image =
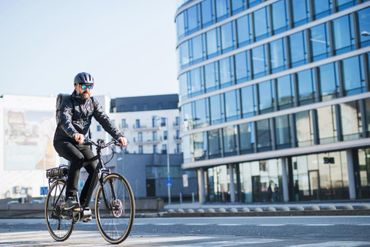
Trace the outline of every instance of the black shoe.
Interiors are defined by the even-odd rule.
[[[88,222],[92,220],[92,212],[90,208],[89,207],[85,207],[83,210],[82,215],[82,221],[84,222]]]
[[[72,196],[68,197],[65,203],[64,209],[67,210],[69,210],[79,208],[79,204],[77,200],[76,201],[76,197]]]

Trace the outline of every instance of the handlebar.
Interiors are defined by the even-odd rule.
[[[120,146],[120,143],[116,140],[111,141],[107,143],[104,142],[104,140],[100,139],[97,140],[97,142],[91,141],[93,140],[86,139],[84,142],[85,145],[93,145],[100,149],[103,149],[108,147],[112,145]]]

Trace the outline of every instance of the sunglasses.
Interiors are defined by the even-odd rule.
[[[82,90],[91,89],[93,89],[94,85],[92,84],[81,84],[81,86]]]

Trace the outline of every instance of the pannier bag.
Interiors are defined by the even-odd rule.
[[[61,178],[65,176],[67,176],[68,172],[68,166],[63,165],[58,167],[47,169],[46,172],[46,176],[48,179],[55,178]]]

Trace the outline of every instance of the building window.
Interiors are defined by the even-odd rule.
[[[193,125],[192,110],[192,103],[190,103],[183,105],[181,108],[181,110],[184,128],[185,130],[189,130],[193,129]]]
[[[280,33],[286,30],[287,30],[288,24],[287,15],[286,11],[287,9],[285,0],[281,0],[277,2],[272,4],[271,6],[272,10],[272,16],[273,30],[274,34]]]
[[[222,135],[220,135],[220,130],[212,130],[208,132],[209,154],[209,158],[213,158],[220,157],[221,155],[221,141]]]
[[[330,46],[328,37],[328,33],[326,24],[322,24],[311,28],[311,36],[312,56],[313,60],[315,61],[328,57],[329,52],[330,50]],[[319,0],[322,1],[324,0]]]
[[[293,104],[293,86],[290,74],[286,76],[277,78],[276,83],[277,81],[277,89],[278,97],[277,101],[279,109],[283,109],[291,107]]]
[[[180,66],[181,68],[185,68],[185,66],[189,64],[190,61],[189,56],[189,42],[187,41],[179,45],[179,54]]]
[[[361,93],[366,91],[365,81],[364,68],[361,57],[357,56],[349,58],[343,60],[342,63],[343,64],[342,69],[343,73],[344,89],[346,93],[346,95],[351,95]]]
[[[166,118],[165,117],[161,117],[161,127],[167,126],[166,125]]]
[[[185,12],[180,13],[176,18],[177,32],[178,39],[179,38],[181,38],[185,33],[185,25],[184,18]]]
[[[231,121],[236,120],[240,118],[240,97],[239,92],[238,90],[234,90],[225,93],[225,106],[226,112],[225,110],[226,116],[226,121]]]
[[[218,30],[220,29],[212,29],[206,33],[207,49],[207,57],[210,58],[211,58],[219,54],[220,54],[220,48],[218,36]]]
[[[248,123],[240,124],[239,127],[239,133],[240,153],[243,154],[250,153],[254,152],[255,141],[254,126],[254,122],[250,122]]]
[[[239,83],[244,82],[248,80],[250,80],[250,73],[248,65],[247,54],[247,52],[243,52],[235,55],[235,65],[236,69],[235,70],[236,78],[236,82]]]
[[[231,1],[232,9],[232,13],[233,15],[242,11],[246,9],[247,7],[247,0],[233,0]]]
[[[313,73],[312,69],[308,69],[297,73],[298,95],[299,93],[299,104],[302,105],[314,102],[315,98],[314,94],[316,90],[313,78]]]
[[[360,37],[361,47],[365,47],[370,45],[370,8],[368,8],[358,11],[358,20]]]
[[[273,89],[271,81],[266,81],[258,84],[258,88],[259,104],[259,109],[261,113],[265,113],[273,111],[274,96]]]
[[[153,131],[152,134],[153,141],[158,141],[158,135],[156,131]]]
[[[221,88],[229,86],[233,84],[234,84],[234,68],[233,57],[226,57],[228,58],[221,59],[219,62],[220,83]]]
[[[336,98],[339,93],[339,87],[337,78],[337,74],[334,62],[329,64],[326,64],[319,67],[320,81],[321,94],[322,100],[328,100],[334,98]]]
[[[187,9],[187,21],[188,33],[191,33],[195,31],[199,30],[200,26],[199,8],[199,4],[192,6],[191,8]]]
[[[300,147],[305,146],[309,146],[313,144],[313,130],[312,113],[309,111],[303,111],[305,112],[300,112],[295,114],[295,127],[296,131],[297,145]]]
[[[135,128],[140,128],[141,124],[140,126],[140,119],[136,119],[135,122]]]
[[[283,39],[279,39],[274,41],[269,44],[270,52],[270,64],[272,72],[273,73],[275,73],[283,70],[286,69],[286,58],[285,54],[284,43]]]
[[[204,74],[206,91],[208,92],[216,90],[219,88],[219,81],[218,66],[218,62],[214,62],[204,66]]]
[[[340,105],[341,121],[343,140],[351,140],[358,139],[360,136],[362,131],[361,120],[362,117],[359,109],[357,100],[353,102],[350,102],[344,103]]]
[[[335,108],[334,106],[329,106],[327,107],[317,108],[318,124],[320,142],[321,144],[332,143],[336,141],[337,133],[336,115]]]
[[[142,132],[138,132],[138,141],[141,142],[143,141],[143,136]]]
[[[214,23],[215,19],[214,1],[212,0],[205,0],[201,2],[202,20],[203,28],[208,26]]]
[[[332,0],[313,0],[314,2],[314,15],[315,19],[317,19],[330,15],[332,7]]]
[[[198,128],[208,126],[209,124],[209,117],[207,99],[202,99],[194,102],[195,106],[194,123],[194,128]]]
[[[195,96],[202,94],[204,91],[204,85],[202,80],[203,76],[202,75],[202,70],[200,66],[199,68],[198,68],[191,70],[190,75],[190,93],[192,97]]]
[[[237,29],[237,33],[238,47],[241,47],[246,45],[250,43],[252,38],[251,36],[250,19],[250,15],[246,15],[241,17],[236,20]]]
[[[207,136],[207,132],[200,132],[202,133],[197,133],[193,135],[194,151],[194,159],[197,160],[202,160],[206,159],[207,151],[208,148],[207,143],[208,143]]]
[[[284,116],[276,117],[275,120],[275,126],[276,140],[276,144],[278,149],[283,148],[289,148],[291,144],[290,130],[289,119],[288,115],[286,115]]]
[[[227,18],[230,14],[230,4],[229,0],[215,0],[216,4],[216,13],[217,21],[223,20],[223,19]]]
[[[166,144],[162,144],[162,154],[167,154],[167,145]]]
[[[144,146],[140,145],[138,147],[138,152],[139,154],[143,154],[143,147]]]
[[[265,119],[256,122],[257,143],[257,148],[259,152],[262,151],[272,150],[271,149],[271,144],[270,123],[270,119]]]
[[[121,128],[127,128],[128,126],[126,122],[126,119],[121,119]]]
[[[291,66],[294,67],[302,65],[307,63],[307,50],[306,39],[306,35],[304,31],[290,35],[289,37],[290,49],[291,62]]]
[[[252,49],[252,54],[253,72],[253,77],[256,78],[261,77],[267,74],[267,67],[265,55],[265,46],[263,45]]]
[[[188,93],[188,73],[184,73],[180,75],[179,78],[180,94],[180,98],[183,99],[187,99],[189,91]]]
[[[263,1],[264,0],[248,0],[249,4],[249,6],[250,8],[254,6],[255,6]]]
[[[191,51],[192,49],[191,58],[191,63],[194,64],[199,62],[202,61],[205,56],[205,51],[203,43],[203,35],[199,35],[191,39]]]
[[[292,3],[293,17],[294,27],[296,27],[304,24],[308,22],[309,18],[309,0],[295,0],[290,2]]]
[[[225,24],[220,27],[221,33],[221,43],[222,53],[224,53],[233,50],[235,47],[234,31],[234,27],[233,22],[228,22],[230,23]]]
[[[355,42],[354,35],[352,29],[352,24],[351,19],[349,15],[333,20],[334,40],[334,47],[336,54],[341,54],[349,51],[353,49],[354,47],[354,40]]]
[[[213,96],[210,97],[210,104],[211,120],[212,124],[216,124],[224,122],[225,115],[224,110],[224,104],[223,95],[221,94]]]
[[[168,136],[168,131],[166,130],[164,131],[163,132],[163,139],[166,140],[167,140]]]
[[[257,111],[257,98],[256,100],[257,94],[256,85],[253,85],[242,88],[241,89],[242,104],[243,118],[245,118],[250,117],[256,115]]]
[[[236,139],[238,135],[237,128],[237,126],[229,126],[223,129],[223,140],[224,152],[224,156],[228,156],[235,155],[237,152],[237,143]]]
[[[157,145],[153,145],[153,154],[156,154],[157,152]]]
[[[95,126],[97,127],[97,132],[103,131],[102,130],[102,126],[100,125]]]
[[[355,6],[355,5],[357,2],[357,0],[336,0],[337,10],[340,11],[350,7]]]
[[[253,12],[254,20],[254,26],[255,40],[258,41],[264,38],[268,37],[268,33],[267,14],[267,8],[265,7]]]

